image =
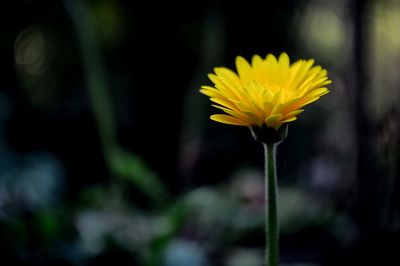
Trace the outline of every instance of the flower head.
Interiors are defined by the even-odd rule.
[[[330,91],[324,86],[331,83],[327,76],[327,71],[314,63],[314,59],[306,60],[298,60],[291,65],[287,53],[282,53],[278,59],[272,54],[268,54],[265,59],[257,55],[253,57],[250,65],[243,57],[237,56],[236,61],[237,74],[224,67],[218,67],[214,69],[215,73],[207,75],[215,86],[202,86],[200,92],[210,97],[214,107],[222,110],[227,114],[215,114],[210,117],[213,121],[234,125],[253,127],[266,127],[278,130],[283,124],[294,121],[303,110],[304,106],[313,102]]]

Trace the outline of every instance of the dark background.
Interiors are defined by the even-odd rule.
[[[292,60],[313,58],[327,70],[333,83],[329,86],[331,93],[312,105],[290,126],[288,138],[279,146],[278,157],[281,227],[281,265],[397,265],[400,240],[400,140],[399,78],[400,48],[400,2],[393,0],[364,1],[358,0],[324,1],[320,0],[278,1],[204,1],[168,2],[115,0],[66,1],[3,1],[0,13],[0,265],[73,265],[258,266],[263,264],[264,231],[263,194],[263,154],[261,145],[254,141],[246,128],[223,125],[208,120],[213,111],[207,98],[198,92],[199,86],[208,84],[207,75],[216,66],[234,67],[234,58],[240,54],[249,60],[252,55],[287,52]]]

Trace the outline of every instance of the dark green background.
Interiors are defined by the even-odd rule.
[[[396,265],[399,261],[396,251],[400,243],[399,176],[400,120],[398,63],[400,59],[400,41],[397,30],[400,25],[400,7],[398,2],[386,0],[372,1],[307,1],[187,1],[183,3],[168,1],[62,1],[3,1],[0,13],[0,265],[132,265],[201,266],[206,265],[251,266],[261,265],[264,245],[263,218],[262,147],[252,139],[248,129],[218,124],[207,118],[214,112],[207,98],[197,92],[201,85],[210,85],[206,75],[216,66],[234,67],[234,59],[239,54],[250,60],[251,55],[287,52],[292,60],[313,58],[327,70],[333,82],[329,87],[332,92],[308,107],[289,128],[289,136],[278,150],[278,168],[281,208],[281,262],[285,265]]]

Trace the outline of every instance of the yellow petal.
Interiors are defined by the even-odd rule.
[[[279,57],[278,61],[279,63],[279,73],[278,85],[282,86],[282,87],[286,85],[288,77],[290,66],[290,61],[288,56],[286,53],[282,53]]]
[[[280,123],[281,123],[282,115],[283,114],[274,114],[269,116],[265,119],[265,123],[270,126],[274,126]]]
[[[313,83],[318,73],[314,73],[313,75],[309,76],[299,83],[297,88],[294,89],[294,90],[297,94],[300,97],[304,96],[311,88],[312,90]]]
[[[318,97],[320,97],[330,92],[329,91],[327,88],[319,88],[317,89],[316,89],[310,92],[306,95],[307,98]]]
[[[251,109],[255,111],[253,112],[259,116],[259,117],[263,117],[265,113],[263,109],[264,105],[262,105],[262,107],[255,103],[256,102],[251,102],[252,107],[254,107]]]
[[[243,86],[247,85],[247,83],[253,80],[254,80],[251,67],[249,64],[243,57],[239,56],[237,57],[236,58],[236,66],[239,76],[240,79]]]
[[[293,98],[287,101],[282,104],[282,112],[283,114],[289,112],[291,110],[293,110],[293,108],[292,108],[294,104],[300,100],[300,98],[296,97],[294,98]]]
[[[284,123],[291,122],[297,120],[297,117],[292,117],[290,118],[282,121],[282,123]]]
[[[270,88],[269,87],[265,87],[264,85],[264,90],[262,94],[262,97],[264,101],[272,101],[272,99],[274,95]]]
[[[268,54],[265,60],[266,66],[266,73],[268,73],[268,79],[270,84],[276,84],[278,79],[278,72],[277,74],[278,68],[278,64],[277,60],[275,56],[271,54]]]
[[[220,114],[216,114],[209,117],[213,120],[218,122],[232,125],[245,126],[249,126],[249,124],[245,122],[240,120],[240,119],[227,115]]]
[[[286,119],[287,117],[296,116],[304,111],[304,109],[299,109],[294,111],[293,111],[286,114],[284,117]]]
[[[246,84],[248,85],[244,87],[244,91],[247,95],[249,99],[259,106],[262,106],[263,102],[263,95],[264,89],[257,81],[253,81]]]
[[[265,60],[267,64],[271,65],[275,65],[274,66],[277,64],[277,60],[275,56],[271,54],[269,54],[267,55]]]
[[[223,67],[219,67],[214,69],[215,73],[219,76],[225,81],[226,85],[236,89],[237,90],[241,90],[242,85],[241,84],[240,80],[236,73],[228,69]]]
[[[271,112],[272,115],[276,114],[280,114],[282,113],[282,109],[283,105],[282,104],[278,104],[274,106]]]
[[[225,98],[218,90],[212,87],[206,86],[202,86],[202,89],[199,90],[201,93],[206,95],[207,96],[214,98]]]
[[[227,97],[225,98],[237,98],[237,92],[236,90],[225,83],[224,80],[221,80],[221,77],[218,76],[213,74],[209,74],[208,76],[210,80],[214,83],[216,88],[224,95]]]
[[[328,77],[323,77],[325,78],[317,79],[312,83],[311,88],[314,89],[320,87],[322,87],[331,83],[331,80],[328,80]]]
[[[298,64],[298,69],[295,74],[295,76],[292,72],[291,75],[294,75],[293,79],[291,83],[291,86],[295,88],[299,86],[300,84],[304,82],[303,80],[305,79],[308,72],[314,63],[314,61],[315,60],[311,59],[306,61],[304,60],[300,60],[294,63],[291,68],[297,69],[296,68],[295,66]]]
[[[305,102],[301,103],[302,104],[298,107],[302,107],[311,103],[319,99],[321,97],[314,97],[310,99],[307,99],[307,98],[303,100]]]
[[[238,111],[238,108],[231,102],[227,100],[218,98],[210,98],[210,100],[216,103],[233,110]]]
[[[291,118],[296,116],[303,112],[305,110],[303,109],[299,109],[288,113],[283,116],[282,120],[284,120],[291,119]]]
[[[248,121],[248,117],[242,113],[240,112],[234,111],[230,109],[226,108],[222,106],[216,105],[213,104],[212,106],[221,110],[222,110],[228,114],[232,116],[236,117],[241,120],[246,121]]]
[[[253,122],[253,124],[259,125],[257,126],[262,126],[263,122],[264,122],[263,119],[258,116],[254,113],[253,112],[243,111],[243,113],[249,118],[247,119]]]
[[[266,65],[262,58],[258,55],[254,55],[252,59],[252,64],[253,74],[255,79],[262,84],[264,84],[267,80],[268,73],[267,73],[266,69]]]
[[[262,58],[258,55],[254,55],[252,58],[252,64],[253,68],[257,66],[260,66],[263,62]]]
[[[282,52],[279,57],[279,64],[286,66],[290,67],[289,66],[290,64],[290,60],[288,55],[286,54],[288,53]]]
[[[274,105],[277,105],[280,101],[282,93],[281,91],[277,91],[274,95],[271,101]]]
[[[272,110],[274,107],[274,106],[271,102],[265,101],[264,104],[264,115],[265,113],[268,117],[271,114]]]

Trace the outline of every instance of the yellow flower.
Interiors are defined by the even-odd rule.
[[[252,60],[250,65],[243,57],[238,56],[236,59],[236,66],[238,74],[224,67],[218,67],[214,69],[215,73],[207,75],[214,84],[214,87],[206,86],[202,86],[200,92],[210,97],[210,100],[215,103],[213,106],[224,111],[227,114],[216,114],[211,116],[212,120],[219,122],[233,125],[246,126],[250,127],[257,126],[261,127],[265,125],[276,130],[283,124],[296,120],[298,115],[302,112],[304,106],[313,102],[330,91],[324,86],[331,83],[327,76],[327,71],[314,63],[314,59],[306,60],[298,60],[291,65],[287,53],[282,53],[278,60],[273,54],[268,54],[265,59],[257,55],[253,56]]]

